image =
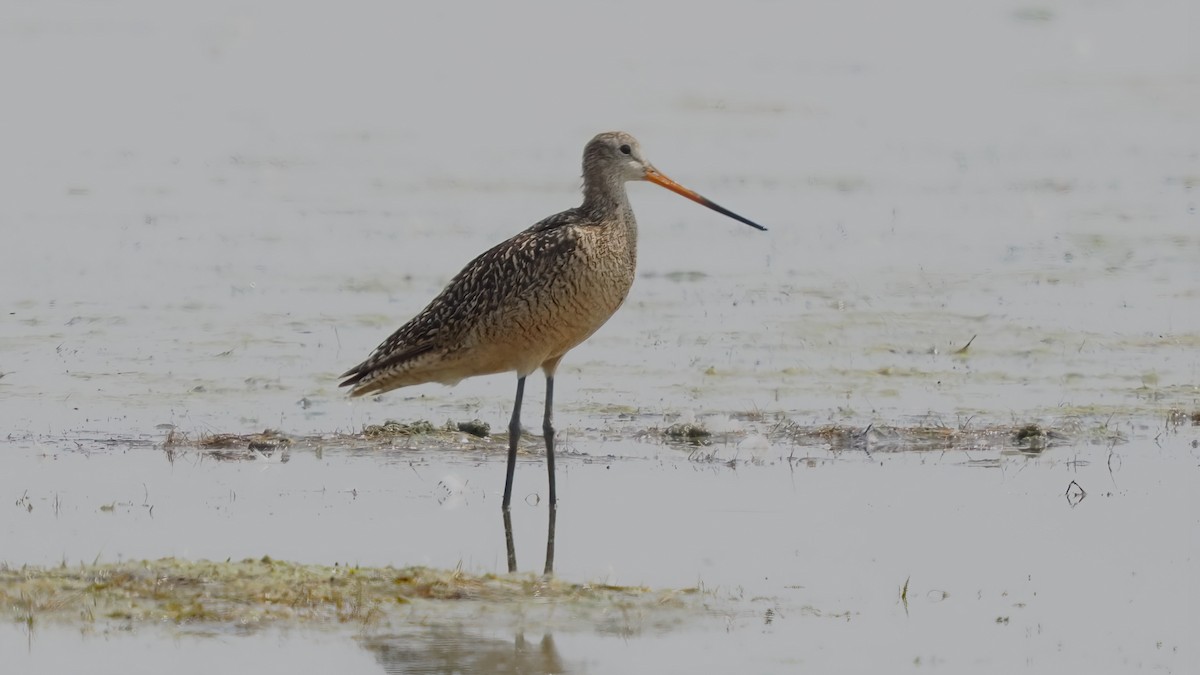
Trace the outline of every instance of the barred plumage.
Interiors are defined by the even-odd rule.
[[[606,235],[579,207],[549,217],[477,257],[463,269],[425,309],[385,340],[365,361],[344,374],[343,386],[353,386],[351,396],[383,392],[402,386],[430,381],[451,385],[468,376],[515,371],[522,377],[585,339],[617,310],[633,281],[635,247],[619,236]],[[570,328],[587,333],[574,342],[564,332],[564,319],[569,319]],[[555,304],[564,305],[556,313]]]

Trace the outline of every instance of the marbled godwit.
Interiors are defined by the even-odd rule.
[[[514,371],[519,377],[509,429],[508,461],[502,509],[509,509],[520,429],[520,414],[526,377],[540,367],[547,378],[543,424],[549,480],[549,504],[556,505],[552,408],[554,373],[564,355],[592,335],[614,314],[626,297],[635,276],[637,227],[623,184],[637,179],[652,182],[759,230],[767,229],[714,203],[671,180],[646,161],[636,139],[623,131],[599,134],[586,145],[583,156],[583,203],[539,222],[477,257],[452,279],[446,288],[422,311],[378,346],[365,361],[344,373],[341,386],[352,386],[351,397],[379,393],[405,386],[431,382],[453,385],[468,377]]]

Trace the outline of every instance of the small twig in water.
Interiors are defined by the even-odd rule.
[[[966,354],[969,348],[977,336],[977,334],[972,336],[964,346],[954,352],[954,354],[959,355]]]

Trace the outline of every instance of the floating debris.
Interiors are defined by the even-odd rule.
[[[1173,408],[1167,412],[1167,421],[1170,426],[1180,426],[1189,423],[1194,426],[1200,426],[1200,409],[1189,413],[1187,411]]]
[[[1014,433],[1014,439],[1017,445],[1032,450],[1040,451],[1046,447],[1046,432],[1034,423],[1024,425]]]
[[[283,450],[282,460],[287,462],[287,451],[294,443],[293,438],[277,430],[267,429],[257,434],[234,434],[230,433],[202,434],[194,443],[188,435],[171,426],[161,446],[164,450],[173,455],[176,449],[191,446],[203,451],[207,456],[221,460],[237,461],[258,459],[265,455],[269,456],[278,450]]]
[[[394,420],[387,420],[381,425],[367,425],[362,432],[369,438],[400,436],[424,435],[433,433],[436,429],[432,423],[426,420],[420,420],[410,423],[404,423]]]
[[[969,425],[969,420],[958,427],[953,427],[935,424],[910,426],[870,425],[864,428],[855,426],[829,425],[810,427],[802,426],[790,421],[781,422],[771,434],[773,438],[790,441],[798,445],[827,444],[832,451],[851,450],[873,452],[934,451],[982,449],[999,449],[1017,447],[1024,451],[1038,451],[1068,441],[1072,436],[1055,430],[1044,429],[1033,423],[1016,428],[1006,425],[985,427]],[[1118,436],[1111,432],[1105,436],[1113,442],[1124,441]]]
[[[268,454],[278,449],[289,447],[293,443],[289,438],[281,437],[269,437],[259,436],[251,439],[248,445],[248,449],[261,452]]]
[[[478,419],[474,419],[468,422],[459,422],[456,427],[458,431],[464,432],[480,438],[487,438],[490,434],[490,425]]]
[[[663,433],[668,437],[677,440],[683,440],[697,444],[702,442],[707,439],[712,435],[710,431],[698,424],[690,423],[677,423],[668,427]]]
[[[1043,451],[1050,445],[1067,440],[1067,436],[1055,431],[1043,428],[1035,423],[1029,423],[1019,428],[1014,435],[1015,443],[1021,450],[1036,453]]]
[[[957,350],[953,352],[956,355],[966,355],[971,345],[978,336],[979,335],[973,335],[967,342],[964,346]]]

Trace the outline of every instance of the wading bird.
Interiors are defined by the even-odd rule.
[[[341,375],[352,396],[376,394],[407,386],[436,381],[450,386],[468,377],[515,371],[518,386],[509,427],[508,461],[502,509],[509,510],[520,430],[520,415],[526,377],[540,367],[547,378],[543,423],[551,508],[556,504],[552,410],[554,374],[563,356],[593,334],[615,313],[627,296],[635,276],[637,227],[624,185],[628,181],[649,181],[759,230],[767,229],[722,207],[665,176],[645,159],[638,143],[628,132],[610,132],[597,135],[585,147],[583,157],[583,204],[549,217],[476,257],[420,313],[385,340],[362,362]]]

